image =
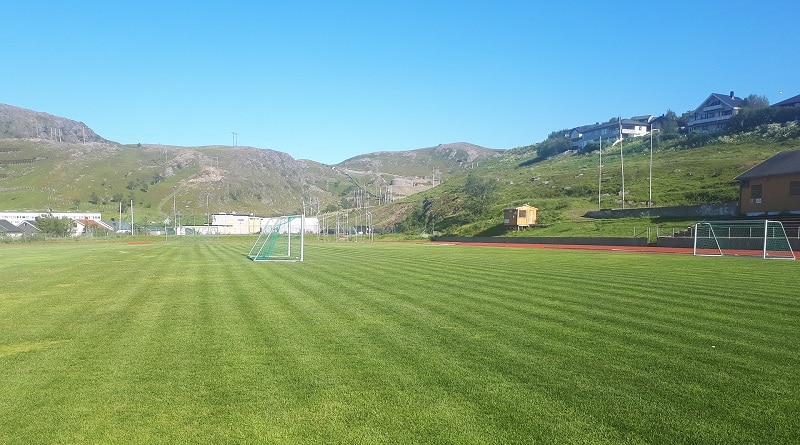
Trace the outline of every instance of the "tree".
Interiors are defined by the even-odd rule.
[[[494,195],[498,187],[496,181],[492,178],[484,178],[472,171],[467,177],[464,189],[467,198],[464,208],[475,215],[479,215],[485,212],[494,199]]]
[[[537,155],[540,159],[544,159],[572,149],[572,144],[570,139],[565,134],[567,133],[561,133],[560,136],[554,136],[552,132],[549,138],[536,145]]]
[[[663,132],[665,137],[677,135],[678,133],[679,124],[678,123],[679,119],[676,113],[670,109],[668,109],[664,116],[663,121],[661,125],[661,132]]]
[[[73,230],[75,226],[75,222],[67,217],[60,218],[49,216],[44,217],[36,217],[36,226],[42,233],[64,237],[69,235]]]
[[[767,97],[762,95],[762,96],[751,94],[747,96],[744,102],[744,107],[755,109],[760,109],[769,107],[769,101]]]

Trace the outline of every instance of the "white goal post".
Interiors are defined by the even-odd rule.
[[[783,225],[780,221],[770,220],[733,220],[729,221],[707,221],[697,222],[693,228],[693,254],[697,256],[722,256],[726,255],[743,256],[753,256],[768,259],[795,259],[794,254]]]
[[[247,255],[252,261],[281,261],[300,262],[304,261],[305,214],[266,218],[262,220],[259,236]]]

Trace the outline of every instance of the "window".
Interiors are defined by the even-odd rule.
[[[751,188],[751,198],[756,199],[761,199],[762,197],[762,186],[763,185],[760,184],[756,185],[752,185]]]
[[[521,218],[526,218],[526,210],[522,210],[522,209],[518,211],[518,217]],[[800,183],[800,182],[798,183],[799,185]]]
[[[789,195],[792,196],[800,196],[800,181],[792,181],[790,182],[789,191]]]

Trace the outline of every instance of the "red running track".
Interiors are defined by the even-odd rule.
[[[675,254],[693,255],[693,248],[680,248],[649,246],[626,246],[604,245],[586,245],[564,244],[538,244],[516,243],[473,242],[460,242],[444,241],[439,243],[443,245],[467,245],[489,247],[518,248],[551,249],[574,250],[621,252],[648,253]],[[727,255],[737,256],[758,257],[763,256],[761,251],[744,250],[726,251]],[[716,255],[716,250],[709,250],[708,255]]]
[[[587,245],[565,244],[540,244],[488,242],[440,242],[441,244],[481,246],[486,247],[521,248],[548,249],[577,250],[610,251],[648,253],[679,254],[685,254],[692,255],[693,251],[692,248],[673,248],[650,246],[625,246],[603,245]]]

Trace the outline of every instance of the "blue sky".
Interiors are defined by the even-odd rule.
[[[550,132],[609,119],[693,109],[712,92],[764,95],[773,103],[800,93],[800,31],[797,27],[800,3],[792,0],[630,2],[556,1],[379,1],[142,1],[32,1],[3,3],[0,33],[5,42],[0,73],[0,102],[82,121],[103,137],[122,143],[156,143],[187,146],[231,145],[236,131],[238,144],[278,150],[297,157],[332,164],[359,154],[387,150],[406,150],[464,141],[492,148],[512,148],[544,140]]]

